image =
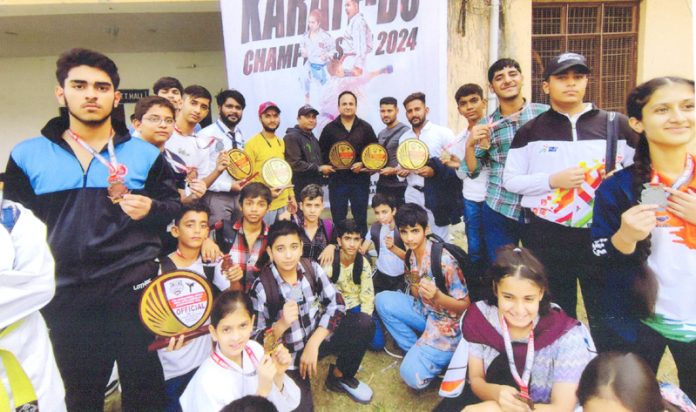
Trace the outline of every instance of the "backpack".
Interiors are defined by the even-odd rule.
[[[436,235],[431,233],[426,236],[432,241],[431,258],[431,266],[436,285],[443,293],[448,294],[445,279],[442,271],[441,262],[443,249],[447,250],[457,262],[464,276],[459,278],[466,285],[469,293],[470,300],[474,302],[481,299],[485,294],[485,283],[483,279],[483,269],[480,264],[476,264],[472,262],[468,254],[458,246],[444,241],[443,239]],[[408,249],[405,258],[406,271],[410,271],[410,258],[413,250]],[[434,265],[432,262],[439,262]]]
[[[327,242],[330,243],[332,239],[331,238],[331,237],[333,233],[333,223],[331,219],[325,218],[326,219],[321,219],[323,223],[323,227],[324,233],[326,237]]]
[[[279,286],[272,272],[271,265],[266,265],[261,271],[257,279],[263,286],[266,297],[266,303],[269,314],[269,321],[275,321],[285,302],[280,292]],[[304,273],[310,285],[312,291],[315,296],[318,292],[318,285],[317,276],[311,261],[306,258],[301,258],[300,263],[304,269]]]
[[[364,258],[362,254],[358,253],[353,264],[353,270],[352,274],[353,282],[357,285],[361,285],[361,276],[363,269],[364,262],[363,261]],[[332,273],[331,282],[335,284],[338,281],[340,273],[340,251],[337,247],[334,254],[334,258],[332,266]]]
[[[371,225],[370,230],[370,235],[376,251],[379,256],[380,249],[380,236],[381,224],[378,222],[376,222]],[[399,232],[398,228],[393,231],[395,232],[394,239],[394,244],[398,247],[402,249],[406,249],[404,244],[400,236],[400,232]]]
[[[233,224],[225,225],[224,221],[220,220],[214,224],[213,239],[219,247],[221,251],[229,251],[233,245],[235,241],[238,234],[238,231],[234,229]]]

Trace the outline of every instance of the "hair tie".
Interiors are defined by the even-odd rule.
[[[522,252],[521,248],[517,247],[516,246],[513,250],[513,252],[521,253]]]

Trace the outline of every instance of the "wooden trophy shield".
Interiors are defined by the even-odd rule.
[[[272,158],[264,162],[261,171],[261,175],[265,183],[271,188],[285,188],[291,186],[292,176],[292,170],[290,165],[284,159],[278,158]]]
[[[374,171],[379,170],[386,166],[388,161],[388,153],[385,147],[377,143],[373,143],[366,146],[363,150],[361,154],[361,159],[364,167],[369,170]]]
[[[243,150],[237,149],[233,149],[227,152],[230,161],[226,171],[236,180],[243,180],[249,178],[253,172],[253,165],[250,158]]]
[[[427,164],[429,157],[429,151],[427,145],[419,139],[411,138],[412,139],[407,139],[400,143],[397,150],[397,159],[399,164],[403,169],[410,170],[417,170],[423,167]]]
[[[179,270],[160,275],[151,282],[143,292],[140,300],[139,309],[140,318],[145,327],[158,337],[148,348],[151,351],[166,347],[170,338],[184,335],[188,338],[193,338],[208,333],[206,322],[212,309],[213,295],[211,287],[206,279],[192,272],[183,270]]]
[[[348,141],[339,141],[330,148],[329,155],[329,160],[331,164],[335,169],[340,170],[349,169],[354,162],[356,156],[356,152],[353,146]]]

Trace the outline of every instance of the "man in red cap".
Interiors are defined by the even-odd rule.
[[[285,159],[285,145],[284,141],[276,136],[275,132],[278,128],[280,123],[280,109],[276,104],[270,101],[267,101],[260,104],[258,111],[259,118],[263,130],[251,138],[245,145],[245,152],[249,155],[255,172],[259,172],[259,175],[253,180],[261,182],[266,184],[261,175],[261,171],[264,163],[271,158],[276,158]],[[264,218],[264,222],[268,225],[270,225],[279,219],[289,219],[288,207],[292,213],[297,209],[293,188],[291,187],[280,190],[272,188],[274,198]]]

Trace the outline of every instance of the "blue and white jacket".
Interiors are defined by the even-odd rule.
[[[108,198],[108,169],[94,158],[85,171],[69,145],[62,137],[69,124],[67,119],[59,117],[50,120],[42,130],[42,136],[21,142],[12,150],[6,169],[4,194],[7,199],[19,202],[31,210],[48,227],[48,241],[56,262],[56,280],[58,288],[82,284],[120,274],[117,284],[135,284],[144,279],[128,279],[130,267],[156,258],[160,253],[160,242],[158,234],[172,220],[180,205],[172,171],[156,147],[140,139],[132,139],[123,123],[113,122],[115,152],[118,162],[127,167],[126,185],[132,193],[147,196],[153,200],[149,214],[142,220],[134,221]],[[104,147],[101,154],[108,159],[108,151]]]

